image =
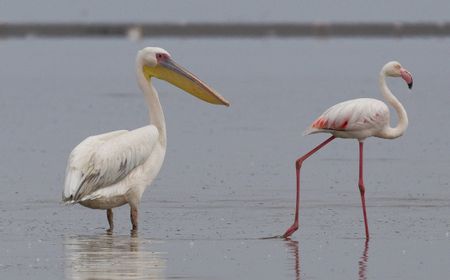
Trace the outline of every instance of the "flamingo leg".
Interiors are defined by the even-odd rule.
[[[369,233],[367,217],[366,211],[365,200],[365,188],[363,178],[363,143],[361,140],[359,143],[359,180],[358,184],[361,197],[361,200],[363,212],[365,226],[366,240],[369,240]]]
[[[282,235],[283,238],[287,238],[293,234],[298,228],[299,223],[298,220],[299,209],[300,195],[300,169],[304,161],[312,155],[323,147],[334,139],[335,139],[335,136],[331,136],[326,140],[304,155],[296,160],[296,187],[297,185],[296,194],[296,205],[294,222],[292,226]]]
[[[106,231],[111,232],[112,232],[114,227],[113,220],[113,214],[112,209],[107,209],[107,217],[110,228]]]

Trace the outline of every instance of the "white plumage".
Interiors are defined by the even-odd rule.
[[[130,131],[120,130],[89,137],[76,146],[69,156],[63,195],[63,201],[70,204],[79,203],[86,207],[98,209],[106,209],[111,231],[113,227],[113,217],[112,208],[126,204],[130,204],[130,213],[133,231],[137,229],[137,218],[139,204],[144,191],[157,175],[164,160],[166,148],[166,130],[164,116],[158,95],[150,79],[154,77],[165,80],[185,91],[207,102],[214,104],[230,105],[225,99],[191,73],[175,63],[168,52],[161,48],[149,47],[139,51],[136,60],[136,72],[139,85],[144,95],[149,111],[150,125]]]
[[[408,125],[408,119],[406,111],[403,106],[391,92],[386,83],[386,77],[401,77],[407,84],[411,90],[413,83],[412,75],[396,61],[392,61],[385,64],[380,72],[379,79],[379,84],[381,92],[386,101],[394,108],[398,116],[398,124],[394,127],[390,127],[390,115],[388,106],[380,100],[368,98],[362,98],[345,101],[332,106],[316,119],[307,129],[304,133],[306,135],[316,133],[329,133],[333,135],[303,156],[296,160],[296,168],[297,186],[296,203],[294,223],[286,231],[283,236],[286,238],[290,236],[298,229],[299,223],[300,179],[300,169],[304,161],[337,137],[340,138],[351,138],[359,140],[359,178],[358,185],[360,192],[365,226],[366,238],[369,239],[369,233],[365,202],[365,190],[363,178],[363,146],[365,138],[373,136],[388,139],[393,139],[401,136],[405,132]]]
[[[381,93],[386,100],[398,113],[399,121],[398,125],[394,128],[390,126],[390,115],[388,106],[383,102],[379,100],[370,98],[359,98],[346,101],[336,104],[329,108],[312,123],[303,134],[305,135],[324,132],[340,138],[354,138],[362,141],[366,138],[372,136],[391,139],[396,138],[402,135],[408,126],[408,119],[407,114],[403,106],[387,87],[385,78],[388,76],[395,77],[402,77],[407,83],[410,88],[412,87],[412,75],[396,61],[392,61],[384,65],[380,73],[379,80]]]
[[[159,132],[155,126],[150,125],[131,131],[121,130],[93,136],[87,138],[74,148],[69,157],[66,175],[64,194],[65,198],[70,198],[70,202],[80,202],[91,199],[96,196],[96,191],[103,188],[107,188],[119,182],[128,176],[139,167],[143,165],[150,157],[159,137]],[[102,207],[97,207],[106,209],[119,206],[121,205],[107,205]],[[103,198],[108,200],[108,194]]]
[[[385,103],[379,100],[370,98],[360,98],[342,102],[333,106],[328,109],[311,124],[304,133],[305,135],[322,132],[332,133],[341,138],[357,138],[359,139],[374,136],[384,127],[389,125],[390,116],[389,109]]]

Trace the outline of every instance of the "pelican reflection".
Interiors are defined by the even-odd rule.
[[[154,249],[155,242],[153,241],[140,238],[134,235],[130,236],[116,236],[108,234],[88,236],[67,236],[64,241],[65,259],[65,273],[66,279],[153,279],[165,279],[164,274],[166,266],[166,261],[164,257],[164,253],[158,252]]]

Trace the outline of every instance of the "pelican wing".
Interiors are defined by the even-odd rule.
[[[99,135],[93,136],[87,138],[74,148],[69,157],[66,173],[65,187],[63,200],[73,202],[77,202],[85,196],[101,188],[106,187],[118,182],[124,178],[132,171],[144,163],[151,154],[154,147],[159,137],[159,132],[155,126],[148,126],[131,131],[122,130]]]
[[[386,104],[379,100],[368,98],[360,98],[339,103],[329,108],[318,118],[317,118],[305,132],[305,134],[317,133],[318,132],[334,130],[349,131],[354,131],[377,128],[381,128],[389,122],[389,110]]]

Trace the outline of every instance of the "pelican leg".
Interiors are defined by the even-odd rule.
[[[300,192],[300,170],[302,165],[304,161],[312,155],[323,147],[334,139],[335,139],[335,136],[332,136],[317,146],[309,152],[303,156],[296,160],[296,182],[297,186],[296,201],[296,205],[294,222],[292,226],[282,235],[283,238],[287,238],[293,234],[298,228],[299,224],[298,219],[299,212]]]
[[[134,206],[130,206],[130,217],[132,225],[132,231],[137,231],[138,227],[138,208]]]
[[[109,225],[110,226],[108,230],[106,231],[111,232],[112,232],[114,227],[113,218],[113,214],[112,209],[107,209],[107,217]]]
[[[361,197],[362,206],[364,219],[365,226],[366,240],[369,240],[369,232],[367,216],[366,212],[365,199],[365,188],[363,178],[363,143],[361,140],[359,143],[359,180],[358,184]]]

